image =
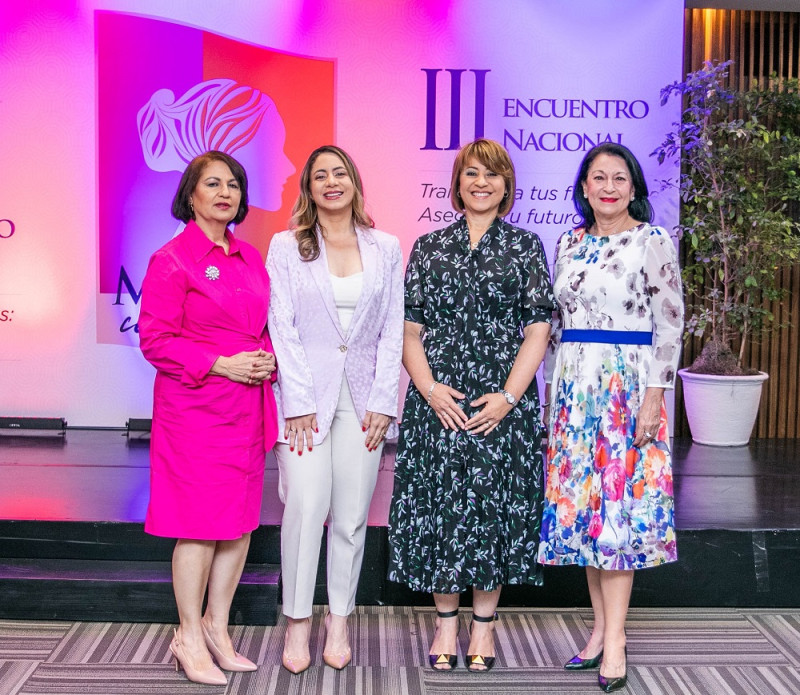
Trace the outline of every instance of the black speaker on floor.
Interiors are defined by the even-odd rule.
[[[63,437],[66,431],[67,421],[63,418],[2,416],[0,419],[0,435],[13,436],[36,436],[40,437],[51,436],[56,436]]]
[[[126,435],[128,443],[149,442],[152,425],[152,419],[140,418],[130,418],[126,423]]]

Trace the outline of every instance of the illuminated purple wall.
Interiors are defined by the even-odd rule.
[[[642,161],[652,189],[669,173],[648,156],[677,115],[674,104],[660,107],[659,88],[681,76],[683,4],[674,0],[572,0],[566,4],[535,0],[474,1],[257,0],[232,3],[87,0],[45,0],[4,8],[0,37],[0,157],[5,170],[0,195],[0,414],[66,416],[72,425],[122,426],[127,418],[150,416],[152,371],[135,348],[138,295],[148,256],[178,230],[168,210],[184,160],[206,144],[223,147],[246,163],[253,190],[253,212],[238,232],[265,253],[271,235],[285,227],[306,153],[331,139],[352,153],[365,180],[368,206],[379,227],[400,237],[406,253],[417,236],[452,220],[448,188],[454,146],[481,134],[506,144],[518,170],[518,192],[511,220],[540,234],[550,252],[559,233],[573,221],[569,189],[583,151],[600,139],[628,144]],[[676,200],[666,194],[655,198],[658,222],[669,228],[676,222]],[[223,121],[207,122],[208,109]],[[230,123],[225,135],[213,123]]]

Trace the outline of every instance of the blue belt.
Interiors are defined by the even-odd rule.
[[[652,345],[653,332],[649,331],[627,331],[605,330],[583,329],[563,329],[561,336],[561,342],[578,342],[635,345]]]

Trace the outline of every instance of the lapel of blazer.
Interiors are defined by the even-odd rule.
[[[319,291],[324,305],[330,317],[333,324],[343,341],[346,337],[339,321],[338,313],[335,303],[332,286],[330,279],[324,240],[322,234],[317,233],[320,249],[320,255],[316,260],[309,262],[303,262],[308,268]]]
[[[379,263],[379,251],[377,241],[371,230],[356,228],[363,273],[362,290],[356,305],[350,326],[349,334],[350,338],[357,333],[360,329],[369,306],[372,295],[374,293]]]

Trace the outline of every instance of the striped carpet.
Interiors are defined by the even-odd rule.
[[[321,655],[324,638],[323,613],[315,612],[312,625],[312,668],[296,677],[279,667],[285,624],[282,620],[277,627],[235,626],[233,639],[241,652],[261,665],[255,673],[230,674],[228,687],[200,686],[176,672],[168,649],[172,625],[144,624],[0,621],[0,695],[142,695],[151,694],[306,695],[395,695],[527,693],[597,693],[596,672],[566,673],[560,666],[582,646],[590,632],[591,612],[585,609],[503,609],[497,631],[497,666],[488,674],[469,674],[461,665],[453,673],[437,673],[425,667],[427,650],[433,631],[434,614],[431,608],[395,607],[359,607],[350,622],[355,662],[340,673],[323,666]],[[770,694],[795,695],[800,692],[800,610],[757,609],[633,609],[628,622],[629,695]],[[467,647],[466,631],[461,629],[461,655]]]

